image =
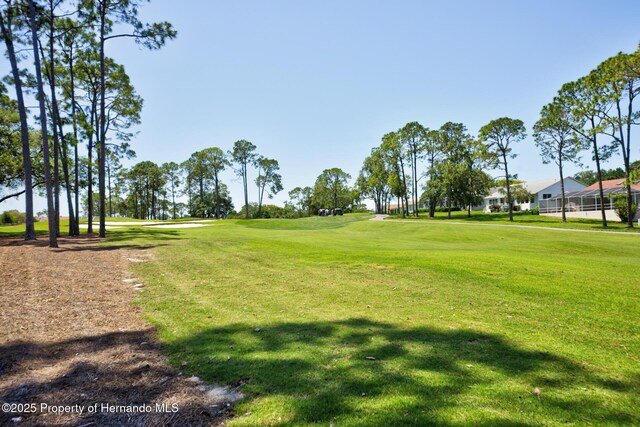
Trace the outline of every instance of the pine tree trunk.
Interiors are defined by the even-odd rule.
[[[93,207],[93,142],[93,132],[89,134],[88,148],[88,191],[87,197],[88,201],[87,211],[88,219],[88,225],[87,234],[93,234],[93,214],[94,216]],[[93,113],[92,115],[91,122],[91,126],[93,130]]]
[[[600,161],[599,152],[597,144],[597,137],[595,133],[594,133],[592,138],[593,144],[594,157],[596,168],[598,183],[599,194],[601,202],[600,207],[602,219],[602,223],[603,227],[608,227],[607,221],[604,203],[604,194],[602,182],[602,175]],[[591,117],[592,130],[596,125]]]
[[[505,168],[505,173],[507,193],[507,201],[509,205],[509,221],[513,222],[513,205],[511,196],[510,183],[510,179],[508,171],[508,166],[507,162],[506,153],[507,152],[503,151],[503,160]]]
[[[60,117],[56,93],[56,87],[55,74],[52,65],[54,63],[53,36],[53,5],[50,1],[51,13],[50,19],[49,48],[49,63],[45,70],[49,84],[51,95],[51,106],[53,133],[55,156],[54,160],[56,177],[59,176],[58,163],[57,157],[62,157],[62,166],[66,189],[67,202],[69,214],[69,236],[76,235],[76,217],[74,210],[71,194],[70,178],[68,167],[68,157],[62,124]],[[56,229],[59,237],[60,233],[60,226],[59,222],[60,214],[60,205],[59,194],[60,190],[59,181],[57,177],[55,181],[56,195],[56,199],[55,203],[56,209]]]
[[[79,229],[80,215],[79,192],[79,160],[78,143],[77,120],[76,112],[75,89],[73,54],[73,47],[71,50],[69,57],[70,90],[71,96],[71,102],[72,122],[74,138],[74,190],[76,214],[76,219],[74,235],[79,235],[80,233]]]
[[[48,141],[47,122],[44,93],[42,79],[40,59],[38,48],[38,40],[36,26],[35,7],[32,0],[28,0],[33,52],[35,67],[35,74],[38,91],[37,96],[39,104],[40,120],[42,136],[43,161],[47,198],[48,217],[49,239],[49,246],[53,248],[58,248],[57,237],[55,226],[55,221],[51,217],[55,215],[53,197],[52,180],[50,166],[49,145]]]
[[[559,154],[559,162],[558,162],[560,178],[561,190],[561,206],[562,222],[565,223],[567,222],[566,216],[565,199],[565,190],[563,172],[563,167],[562,156],[563,155]]]
[[[214,174],[215,184],[215,217],[216,219],[220,219],[220,203],[219,190],[219,186],[218,171],[216,170]]]
[[[634,228],[634,221],[632,209],[633,201],[631,189],[631,177],[630,158],[631,130],[633,111],[633,87],[629,86],[629,96],[627,128],[626,152],[624,156],[625,169],[627,204],[627,228]]]
[[[172,196],[172,206],[173,218],[175,221],[176,217],[176,209],[175,196],[174,183],[173,178],[171,182]]]
[[[106,136],[106,110],[105,99],[106,93],[105,72],[105,53],[104,51],[105,37],[106,2],[103,0],[99,2],[100,6],[100,61],[100,118],[99,122],[100,134],[99,159],[99,213],[100,217],[99,232],[99,237],[103,238],[106,237],[106,228],[105,224],[106,218],[105,188]]]
[[[245,209],[245,215],[246,219],[249,219],[250,217],[248,201],[248,196],[247,175],[247,165],[246,163],[242,165],[243,169],[243,185],[244,189]]]
[[[29,131],[26,108],[24,102],[21,78],[16,57],[11,26],[11,9],[7,8],[4,12],[0,12],[0,29],[7,48],[7,53],[10,61],[18,106],[21,129],[21,137],[23,161],[23,168],[25,191],[25,210],[26,214],[25,225],[25,240],[36,240],[34,224],[33,199],[32,169],[31,162],[29,140]]]

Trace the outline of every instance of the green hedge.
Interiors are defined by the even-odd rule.
[[[16,210],[11,210],[5,211],[0,215],[0,223],[5,225],[10,224],[16,225],[14,224],[22,224],[26,222],[26,214],[20,212]]]

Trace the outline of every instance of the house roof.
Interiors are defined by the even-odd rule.
[[[389,209],[396,209],[401,205],[396,204],[389,204]],[[413,200],[409,200],[409,206],[413,206],[414,205],[414,201]],[[423,205],[423,202],[417,202],[418,205]]]
[[[626,188],[623,184],[625,180],[623,177],[618,179],[606,180],[602,181],[603,189],[607,189]],[[584,190],[599,190],[598,182],[597,182],[585,188]],[[630,186],[636,190],[640,190],[640,181]]]

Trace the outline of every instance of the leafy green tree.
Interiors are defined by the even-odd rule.
[[[206,217],[215,216],[215,218],[219,218],[223,217],[223,211],[229,212],[223,209],[224,198],[221,194],[222,184],[220,180],[220,174],[230,163],[224,151],[217,147],[210,147],[192,154],[191,156],[182,166],[186,172],[186,186],[189,197],[189,208],[191,216],[200,217]]]
[[[585,146],[590,145],[592,152],[592,158],[596,166],[595,179],[589,178],[590,183],[598,183],[600,199],[604,202],[604,192],[602,184],[603,176],[601,168],[601,162],[607,160],[612,154],[615,148],[613,144],[599,145],[598,135],[603,124],[603,119],[597,115],[599,110],[606,108],[606,104],[599,95],[601,91],[601,77],[598,70],[594,70],[589,76],[581,78],[576,81],[563,85],[558,95],[558,100],[569,112],[567,119],[574,132],[583,140]],[[602,223],[603,227],[607,227],[607,222],[604,203],[600,204]]]
[[[296,187],[288,193],[292,205],[296,207],[299,216],[309,216],[310,214],[312,204],[313,190],[311,187]]]
[[[221,209],[225,200],[221,195],[220,188],[221,190],[221,184],[219,175],[230,163],[224,151],[217,147],[214,147],[203,150],[205,154],[204,160],[205,162],[205,166],[211,171],[213,180],[215,200],[215,218],[220,219],[222,214]],[[228,212],[227,208],[224,212]]]
[[[268,198],[271,199],[272,197],[283,189],[281,179],[281,175],[276,172],[279,170],[279,165],[277,160],[267,158],[260,156],[255,163],[258,170],[258,175],[255,181],[258,188],[258,209],[257,213],[258,217],[262,217],[262,208],[265,191]]]
[[[479,134],[480,140],[487,145],[487,151],[493,158],[493,164],[503,169],[506,182],[507,196],[509,207],[509,220],[513,222],[513,200],[511,195],[510,178],[508,167],[508,160],[517,157],[512,149],[512,145],[526,138],[526,128],[521,120],[503,117],[491,121],[480,129]]]
[[[511,193],[513,200],[517,203],[525,203],[529,201],[534,197],[526,188],[522,183],[516,180],[512,180],[511,185]],[[501,194],[506,195],[506,189],[502,186],[499,191]]]
[[[435,215],[436,208],[442,198],[443,190],[439,173],[436,167],[443,154],[442,149],[442,140],[440,130],[430,130],[425,132],[424,139],[423,148],[428,164],[427,174],[428,180],[425,186],[425,190],[421,199],[429,205],[429,217],[433,218]]]
[[[472,207],[482,203],[485,197],[489,192],[494,181],[484,170],[491,157],[486,153],[486,147],[478,140],[469,137],[464,140],[460,153],[464,167],[461,172],[458,200],[462,206],[467,206],[467,215],[471,218],[471,211]]]
[[[236,175],[242,178],[245,204],[245,218],[250,219],[248,196],[248,180],[247,175],[248,167],[254,165],[257,159],[256,146],[250,142],[245,140],[239,140],[234,143],[233,148],[229,154],[232,160],[236,165],[235,171]]]
[[[4,92],[5,88],[0,83],[0,203],[10,198],[20,196],[26,193],[27,189],[25,185],[25,172],[21,139],[21,122],[16,102],[10,99]],[[29,160],[31,173],[30,181],[32,184],[30,189],[36,188],[44,183],[42,176],[42,163],[40,157],[35,157]],[[29,155],[38,156],[39,134],[30,131],[29,138]],[[33,216],[26,220],[33,222]]]
[[[118,142],[105,141],[105,144],[101,144],[100,135],[99,111],[100,95],[100,71],[96,42],[90,40],[80,46],[76,54],[77,65],[74,71],[74,93],[73,97],[77,106],[74,116],[80,134],[87,142],[88,163],[89,167],[87,184],[88,204],[88,234],[93,232],[94,205],[93,201],[94,169],[99,169],[99,165],[95,165],[94,151],[103,152],[101,146],[104,145],[104,153],[107,157],[104,163],[106,177],[107,173],[108,152],[115,152],[118,156],[132,158],[135,154],[129,147],[129,142],[133,135],[129,128],[140,122],[140,116],[143,100],[135,91],[122,65],[118,64],[110,58],[105,58],[106,83],[105,90],[107,116],[105,130],[108,134],[113,134]]]
[[[576,135],[568,119],[570,113],[566,109],[557,98],[552,103],[544,106],[541,112],[541,117],[534,126],[534,132],[535,144],[541,151],[543,162],[546,164],[553,162],[557,165],[559,172],[561,191],[561,203],[562,221],[566,223],[565,200],[564,173],[563,170],[566,162],[579,163],[579,153],[585,148],[584,143]]]
[[[467,186],[474,182],[474,177],[469,172],[475,162],[475,153],[471,153],[468,147],[474,142],[468,133],[466,127],[460,123],[447,122],[439,129],[441,149],[443,154],[436,167],[439,171],[439,178],[446,198],[448,217],[451,218],[451,210],[454,203],[459,206],[463,206],[472,200],[474,191],[469,191]]]
[[[107,72],[105,52],[105,42],[117,38],[132,38],[140,45],[152,50],[161,48],[167,40],[175,38],[177,34],[169,22],[163,22],[144,25],[138,17],[139,5],[144,1],[140,0],[81,0],[80,5],[81,16],[87,24],[96,25],[96,31],[99,47],[100,80],[99,91],[100,106],[99,115],[99,140],[103,142],[107,140],[107,103],[106,99],[107,89],[106,76]],[[99,160],[100,227],[99,232],[100,237],[106,237],[105,219],[106,215],[105,202],[105,145],[100,143]],[[127,26],[131,28],[131,32],[114,32],[114,29],[122,29]]]
[[[76,210],[76,214],[78,218],[74,234],[79,235],[80,233],[79,225],[80,209],[80,189],[79,126],[78,103],[76,97],[76,88],[75,71],[78,54],[82,49],[92,38],[89,32],[79,22],[68,17],[58,19],[58,25],[60,32],[57,38],[60,55],[58,70],[63,97],[62,104],[62,108],[66,108],[69,119],[72,125],[72,136],[68,137],[73,148],[73,155],[74,195]]]
[[[161,168],[156,164],[150,161],[143,161],[133,166],[128,173],[129,187],[128,203],[134,218],[145,219],[157,219],[161,217],[162,205],[161,201],[164,187],[166,183],[166,177]]]
[[[178,188],[181,184],[181,174],[182,170],[179,164],[172,162],[167,162],[163,164],[162,163],[161,167],[166,181],[169,186],[169,190],[171,194],[172,204],[172,219],[177,219],[177,212],[175,196]]]
[[[598,182],[598,174],[594,171],[589,170],[585,170],[575,174],[573,178],[587,185],[591,185]],[[625,179],[625,170],[619,167],[614,169],[601,169],[601,176],[603,181],[615,179]],[[634,169],[634,163],[636,164],[640,163],[640,161],[635,161],[631,166],[632,172],[638,169],[637,165]]]
[[[381,214],[385,212],[386,201],[389,193],[389,171],[387,167],[387,163],[381,148],[374,148],[369,156],[365,160],[356,183],[360,193],[363,197],[371,198],[374,202],[376,213]]]
[[[618,144],[623,159],[625,172],[627,200],[627,226],[632,229],[634,225],[631,213],[633,202],[631,187],[631,139],[633,126],[640,124],[640,112],[636,103],[634,104],[635,99],[640,93],[640,47],[631,54],[620,53],[602,62],[592,75],[596,75],[592,84],[600,89],[598,102],[602,102],[607,107],[599,109],[597,115],[602,121],[601,132]]]
[[[352,189],[349,188],[348,181],[352,178],[349,174],[338,168],[325,169],[317,178],[313,191],[313,198],[315,206],[318,209],[329,206],[332,206],[333,209],[340,208],[345,208],[353,202],[353,196]]]
[[[403,219],[408,211],[408,199],[407,178],[405,172],[405,154],[397,132],[390,132],[383,136],[380,148],[387,162],[390,173],[388,179],[388,184],[390,189],[390,193],[398,199]]]
[[[424,144],[426,135],[429,131],[423,127],[419,122],[410,122],[398,131],[399,138],[402,144],[405,148],[407,155],[408,153],[411,172],[411,180],[413,200],[413,215],[417,217],[419,215],[418,208],[418,162],[422,157],[425,149]]]

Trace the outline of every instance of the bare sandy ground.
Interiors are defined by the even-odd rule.
[[[167,426],[202,426],[221,425],[232,413],[231,401],[242,397],[240,391],[205,384],[195,377],[184,379],[178,369],[168,365],[160,344],[155,340],[153,329],[140,318],[140,309],[131,303],[139,292],[144,292],[145,284],[127,272],[129,263],[149,261],[151,253],[146,250],[97,245],[100,239],[83,236],[76,238],[59,238],[60,249],[49,249],[45,238],[31,243],[15,238],[0,238],[0,402],[13,405],[14,409],[0,412],[0,425]],[[96,405],[150,405],[151,411],[137,412],[110,412],[101,409],[90,414],[87,408]],[[66,410],[60,413],[42,409],[42,404],[52,407],[85,408],[84,412]],[[36,404],[35,411],[27,411],[19,404]]]
[[[107,230],[120,228],[122,227],[118,226],[110,225],[106,224],[105,227]],[[79,228],[83,229],[87,229],[89,225],[85,224],[81,224],[80,223]],[[94,230],[98,230],[99,226],[99,224],[93,224],[93,226]]]
[[[162,223],[161,224],[157,224],[144,226],[146,228],[170,228],[174,229],[181,228],[193,228],[209,226],[207,224],[197,223],[170,223],[166,224]]]

